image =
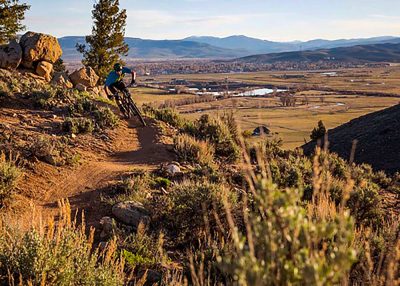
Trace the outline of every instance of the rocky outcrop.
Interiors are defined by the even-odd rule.
[[[106,99],[108,98],[103,86],[97,86],[88,90],[92,92],[95,94],[95,95]]]
[[[13,70],[17,69],[20,64],[22,60],[22,50],[20,45],[14,40],[15,41],[12,41],[7,45],[0,46],[0,68],[9,69],[13,69]]]
[[[132,226],[136,228],[138,227],[140,223],[148,224],[150,221],[149,213],[148,212],[141,203],[136,202],[132,201],[128,201],[126,202],[122,202],[117,204],[113,206],[112,211],[113,214],[117,219],[126,224]]]
[[[77,90],[83,92],[87,91],[87,87],[84,85],[80,83],[78,83],[75,87]]]
[[[54,72],[53,78],[51,82],[52,85],[56,85],[60,86],[64,88],[73,88],[73,84],[70,81],[68,75],[64,72],[56,72],[55,74]]]
[[[55,63],[62,55],[62,51],[61,47],[58,42],[57,38],[49,35],[38,33],[28,32],[22,36],[20,40],[20,45],[22,49],[23,56],[22,59],[22,65],[27,68],[31,69],[35,67],[35,65],[42,61],[45,61],[49,63]]]
[[[36,68],[36,73],[40,76],[44,77],[46,81],[50,82],[51,80],[51,74],[53,70],[53,66],[51,63],[44,61],[40,61],[42,62],[39,62]]]
[[[74,72],[70,75],[70,79],[73,84],[75,87],[79,84],[81,84],[88,88],[94,88],[96,85],[99,79],[99,77],[91,67],[82,67]]]

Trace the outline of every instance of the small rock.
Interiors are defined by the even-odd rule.
[[[54,72],[53,80],[52,78],[51,84],[61,86],[68,89],[73,88],[73,84],[70,81],[67,73],[63,72],[56,72],[55,74]]]
[[[113,232],[113,228],[114,222],[112,218],[108,217],[103,217],[100,221],[100,223],[102,231],[100,235],[100,236],[102,239],[111,236]]]
[[[176,164],[170,164],[166,166],[166,171],[169,175],[173,176],[177,174],[181,173],[181,171],[180,167]]]
[[[71,135],[72,140],[73,139],[74,139],[78,136],[73,133]]]
[[[15,118],[19,116],[15,113],[13,113],[12,117]]]
[[[125,224],[133,226],[137,228],[140,223],[148,224],[150,221],[149,213],[148,212],[141,203],[136,202],[132,201],[122,202],[117,204],[113,206],[112,211],[113,215],[119,220]]]
[[[51,63],[44,61],[40,61],[42,62],[39,62],[36,68],[36,73],[40,76],[44,77],[47,82],[50,82],[51,78],[51,74],[53,69],[53,65]]]
[[[54,114],[53,114],[52,118],[55,119],[57,119],[58,116]]]
[[[87,87],[80,83],[78,83],[75,87],[77,90],[82,92],[87,91]]]

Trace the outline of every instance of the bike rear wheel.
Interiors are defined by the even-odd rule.
[[[126,109],[127,104],[124,99],[124,97],[120,97],[116,99],[116,102],[121,112],[124,116],[127,119],[131,118],[130,110],[127,107]]]

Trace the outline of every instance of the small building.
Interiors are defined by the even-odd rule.
[[[271,131],[265,126],[260,126],[256,128],[255,128],[253,132],[252,136],[256,136],[267,135],[271,134]]]

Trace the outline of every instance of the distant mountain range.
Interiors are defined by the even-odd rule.
[[[162,59],[160,60],[172,59],[228,59],[240,57],[247,54],[240,51],[213,46],[208,44],[191,41],[181,40],[147,40],[136,38],[124,38],[129,47],[128,59]],[[77,43],[85,43],[85,37],[81,36],[69,36],[58,39],[63,51],[63,59],[66,61],[73,61],[80,60],[81,54],[77,52],[75,47]]]
[[[257,39],[244,36],[231,36],[226,38],[208,37],[191,37],[180,40],[150,40],[135,38],[124,38],[130,49],[128,59],[207,59],[229,59],[258,54],[278,53],[285,52],[309,50],[326,49],[359,45],[365,45],[387,43],[400,43],[400,38],[392,37],[378,37],[363,39],[358,39],[324,40],[320,39],[304,42],[297,41],[293,42],[276,42]],[[86,39],[82,36],[69,36],[58,39],[64,52],[63,59],[67,61],[75,61],[80,59],[81,55],[77,52],[75,47],[77,43],[84,43]]]
[[[265,54],[249,56],[237,59],[234,61],[245,63],[250,63],[263,64],[286,61],[291,62],[314,62],[322,60],[330,60],[348,62],[400,62],[400,41],[396,44],[388,43],[382,44],[364,45],[360,45],[348,47],[344,47],[329,49],[324,49],[303,51],[276,53]]]
[[[240,35],[236,36],[232,36],[224,38],[210,37],[190,37],[183,40],[193,41],[212,45],[216,47],[239,50],[252,54],[262,53],[263,54],[305,50],[326,49],[341,47],[345,47],[357,45],[364,45],[384,43],[400,43],[400,38],[387,36],[383,37],[376,37],[370,38],[329,40],[319,39],[303,42],[299,41],[287,42],[276,42],[247,37],[245,36]]]

